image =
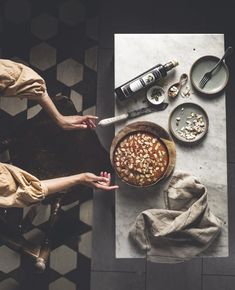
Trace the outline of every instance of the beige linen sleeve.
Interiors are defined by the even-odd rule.
[[[48,192],[48,189],[44,186],[42,184],[36,177],[25,171],[15,166],[3,163],[0,163],[0,207],[23,207],[31,205],[31,204],[39,202],[44,199]]]
[[[16,97],[33,99],[37,100],[47,93],[46,85],[44,79],[40,76],[32,69],[20,63],[9,60],[4,59],[0,59],[0,95],[4,97]]]

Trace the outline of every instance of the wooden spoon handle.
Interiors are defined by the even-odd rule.
[[[184,73],[183,73],[180,78],[179,82],[181,86],[185,85],[188,79],[188,75]]]

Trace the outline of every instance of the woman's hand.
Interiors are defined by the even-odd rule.
[[[42,187],[47,189],[45,194],[48,195],[62,191],[70,188],[77,185],[82,184],[89,187],[96,189],[111,190],[118,188],[118,186],[117,185],[111,186],[110,187],[111,177],[110,173],[105,172],[101,172],[99,177],[92,173],[83,173],[69,176],[65,177],[61,177],[47,180],[41,180]]]
[[[79,181],[80,179],[80,183],[89,187],[96,189],[111,190],[118,188],[118,185],[110,186],[111,181],[111,177],[110,173],[105,172],[101,172],[99,177],[92,173],[84,173],[80,174]]]
[[[94,122],[98,117],[90,115],[83,116],[75,115],[73,116],[60,116],[60,117],[57,122],[60,127],[65,130],[75,130],[80,129],[95,128],[96,126]]]
[[[82,116],[77,115],[69,116],[60,115],[62,114],[59,112],[54,104],[48,94],[45,94],[45,95],[39,98],[38,101],[41,106],[45,109],[50,116],[62,129],[67,130],[75,130],[80,129],[95,128],[96,126],[94,122],[98,117],[90,115]]]

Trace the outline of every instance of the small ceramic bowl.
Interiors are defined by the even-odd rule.
[[[147,98],[149,102],[155,105],[159,105],[160,104],[164,101],[165,97],[165,92],[162,87],[158,86],[153,86],[149,88],[147,92]]]

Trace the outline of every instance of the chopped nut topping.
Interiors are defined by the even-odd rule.
[[[168,152],[166,147],[163,142],[150,133],[138,132],[139,133],[134,133],[127,136],[121,140],[114,152],[114,164],[118,174],[122,179],[131,184],[136,185],[149,185],[154,183],[162,177],[166,170],[168,165]]]

